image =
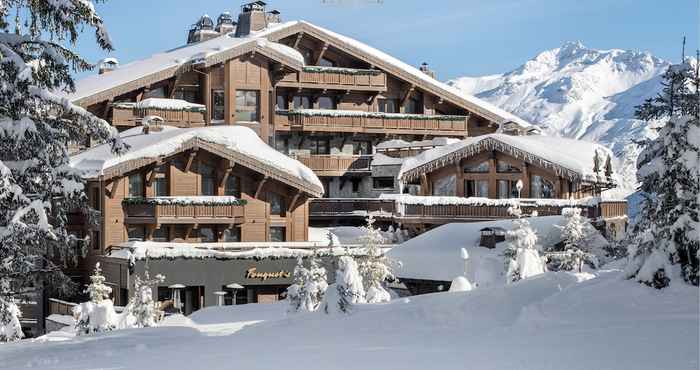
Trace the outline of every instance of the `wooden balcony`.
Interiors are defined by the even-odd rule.
[[[311,200],[309,204],[309,213],[311,218],[356,217],[365,218],[369,212],[373,212],[377,218],[391,218],[395,211],[395,204],[394,200],[388,200],[373,198],[325,198]]]
[[[144,117],[149,116],[158,116],[165,121],[161,124],[178,127],[196,127],[205,125],[204,112],[198,111],[174,110],[157,109],[153,108],[140,109],[134,106],[130,107],[130,104],[118,104],[113,107],[112,125],[117,126],[122,126],[129,127],[140,126]]]
[[[397,114],[374,112],[322,110],[308,109],[287,111],[281,110],[276,111],[275,120],[275,129],[282,131],[334,132],[410,134],[438,136],[467,136],[467,117],[463,116],[429,115]]]
[[[342,176],[349,173],[365,173],[370,172],[371,156],[347,155],[309,155],[307,156],[295,156],[295,158],[315,172],[319,176]]]
[[[244,205],[194,204],[166,204],[144,203],[124,203],[123,206],[125,214],[125,223],[130,224],[194,224],[198,223],[217,224],[227,224],[242,223],[244,216]]]
[[[599,216],[605,219],[627,216],[628,209],[626,201],[602,201],[599,205]]]
[[[387,81],[386,74],[377,70],[366,70],[331,67],[324,67],[310,66],[299,72],[288,74],[276,85],[282,87],[304,88],[329,90],[360,91],[364,91],[383,92],[387,90]]]

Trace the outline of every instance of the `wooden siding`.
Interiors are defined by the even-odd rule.
[[[295,157],[300,162],[314,171],[319,176],[341,176],[347,173],[366,173],[370,172],[370,165],[372,158],[371,156],[351,155],[300,155]]]
[[[347,91],[353,90],[366,91],[374,91],[378,92],[387,90],[386,74],[382,72],[376,72],[376,74],[369,74],[371,70],[364,70],[365,74],[350,74],[339,71],[305,71],[297,72],[285,75],[277,85],[281,87],[306,88],[315,89],[331,89]]]
[[[113,110],[112,124],[116,126],[125,127],[129,127],[140,126],[144,117],[149,116],[157,116],[163,118],[163,124],[178,127],[196,127],[205,125],[205,114],[202,112],[176,111],[172,110],[124,108],[115,107]]]

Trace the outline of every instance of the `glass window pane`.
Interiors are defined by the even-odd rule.
[[[223,234],[224,242],[240,242],[240,233],[241,229],[237,227],[233,227],[235,228],[230,228],[225,230]]]
[[[270,214],[273,215],[284,216],[286,211],[285,207],[285,203],[283,197],[276,193],[268,193],[268,200],[270,204]]]
[[[282,242],[286,241],[286,228],[284,227],[270,227],[270,241],[275,242]]]
[[[502,173],[520,173],[521,171],[519,168],[514,166],[508,162],[499,160],[498,162],[497,160],[497,172]]]
[[[283,95],[277,95],[276,100],[276,108],[280,110],[284,110],[288,109],[287,96]]]
[[[237,90],[236,93],[236,107],[241,107],[245,105],[245,92],[240,90]]]
[[[159,197],[164,196],[169,196],[169,186],[167,177],[156,177],[154,181],[154,190],[155,196]]]
[[[225,120],[225,96],[223,91],[214,91],[212,94],[212,120]]]
[[[465,165],[464,170],[465,173],[488,173],[490,168],[489,167],[489,162],[487,161],[483,161],[483,162],[476,164],[469,164]]]
[[[209,227],[201,227],[199,230],[199,235],[201,242],[215,242],[216,240],[215,234],[213,229]]]
[[[451,175],[439,179],[433,183],[433,188],[432,194],[436,196],[456,196],[456,175]]]
[[[498,180],[498,198],[501,199],[505,199],[509,198],[511,193],[510,190],[510,181],[506,180]]]
[[[488,198],[489,194],[488,189],[489,191],[489,185],[488,181],[477,181],[477,197],[481,197]]]
[[[142,226],[135,226],[133,227],[128,227],[127,231],[128,235],[128,241],[143,241],[145,238],[145,228]]]
[[[128,193],[129,197],[143,197],[143,178],[141,174],[137,173],[138,174],[133,174],[129,176],[129,182]]]
[[[319,105],[319,109],[329,109],[333,110],[336,109],[336,103],[334,98],[323,96],[319,97],[318,101]]]
[[[152,239],[153,241],[162,242],[168,242],[169,240],[169,230],[166,226],[162,226],[162,227],[153,230]]]
[[[236,176],[232,176],[230,174],[225,183],[224,195],[240,197],[241,193],[240,188],[240,179]]]
[[[216,183],[215,179],[214,168],[206,164],[200,163],[199,168],[201,179],[201,195],[213,196],[216,195]]]

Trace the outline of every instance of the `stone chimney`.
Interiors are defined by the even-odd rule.
[[[266,20],[268,25],[272,23],[281,23],[281,13],[277,10],[273,10],[266,13]]]
[[[188,33],[188,38],[187,43],[189,44],[198,42],[210,39],[218,36],[219,34],[214,29],[214,24],[211,18],[205,13],[196,23],[192,25]]]
[[[214,30],[220,34],[227,34],[233,32],[235,32],[236,28],[236,22],[234,22],[232,17],[229,12],[223,12],[217,19],[217,24]]]
[[[239,15],[236,30],[236,37],[244,37],[252,32],[259,31],[267,27],[267,17],[265,10],[266,3],[263,1],[255,1],[242,5],[240,14]]]
[[[420,67],[419,66],[420,71],[433,78],[436,79],[436,75],[434,71],[430,69],[429,68],[428,63],[424,62],[423,62]]]
[[[119,64],[118,60],[115,58],[109,57],[100,61],[98,65],[98,72],[100,75],[103,74],[110,72],[118,68]]]

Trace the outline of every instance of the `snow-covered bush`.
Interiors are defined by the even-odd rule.
[[[84,292],[89,294],[90,301],[81,303],[73,308],[73,314],[76,319],[76,327],[78,335],[99,332],[110,331],[116,328],[117,316],[113,306],[113,301],[108,297],[111,292],[111,288],[104,284],[106,280],[102,274],[99,262],[95,266],[94,274],[90,276],[91,282]]]
[[[83,251],[85,240],[69,234],[66,228],[68,212],[82,212],[90,215],[81,175],[70,168],[68,145],[72,143],[83,143],[91,139],[95,142],[111,142],[116,151],[123,149],[116,128],[55,93],[69,92],[74,89],[73,74],[90,68],[90,64],[73,51],[82,29],[94,29],[98,45],[103,49],[112,50],[111,42],[91,0],[19,1],[0,1],[0,262],[0,276],[10,289],[0,289],[1,299],[7,303],[30,287],[37,290],[47,290],[51,293],[69,293],[75,286],[64,272],[65,265],[76,261]]]
[[[328,288],[326,270],[319,263],[317,256],[313,255],[309,260],[310,268],[303,267],[303,261],[301,257],[297,259],[297,264],[294,270],[294,282],[287,290],[287,295],[290,303],[289,312],[300,312],[298,311],[309,312],[316,311],[322,303],[325,293]]]
[[[359,239],[363,246],[366,255],[360,259],[359,268],[362,278],[364,289],[366,293],[366,301],[369,303],[375,303],[386,302],[390,300],[390,295],[383,285],[386,280],[395,278],[392,270],[390,266],[391,262],[384,254],[380,246],[386,242],[380,230],[374,227],[374,217],[370,214],[366,220],[366,225],[361,228],[364,235]]]
[[[511,283],[525,278],[543,273],[545,269],[544,261],[539,254],[538,238],[536,234],[523,214],[519,204],[509,208],[508,213],[516,217],[513,221],[513,229],[508,231],[506,235],[506,239],[508,243],[504,253],[507,273],[506,282]],[[522,188],[522,183],[518,180],[519,189]],[[533,212],[533,218],[537,214]]]
[[[566,223],[562,226],[557,226],[561,231],[561,236],[562,242],[561,246],[554,246],[548,249],[547,252],[553,252],[550,266],[554,265],[555,269],[581,272],[584,262],[594,268],[598,267],[598,255],[602,254],[604,250],[593,247],[596,242],[595,237],[597,233],[586,217],[582,216],[580,208],[562,208],[562,213]]]
[[[336,283],[329,287],[324,298],[323,305],[323,312],[329,314],[339,312],[346,313],[350,312],[355,304],[365,302],[365,293],[361,276],[358,270],[357,262],[350,256],[340,256],[337,262],[338,266],[336,272]]]
[[[626,275],[648,285],[660,288],[668,286],[672,278],[682,277],[688,283],[698,285],[700,278],[700,180],[700,92],[700,75],[696,61],[695,69],[687,62],[682,64],[670,66],[663,79],[663,90],[657,97],[648,100],[637,109],[637,118],[649,121],[664,120],[665,124],[658,132],[658,138],[646,143],[637,163],[637,177],[641,184],[642,204],[630,238],[629,259]]]
[[[160,308],[158,302],[153,299],[153,288],[165,280],[164,276],[160,274],[156,275],[155,278],[150,278],[148,268],[146,268],[143,279],[137,275],[134,281],[134,294],[126,310],[129,315],[133,316],[134,326],[139,328],[156,326],[158,321],[162,318],[163,312]]]
[[[21,312],[17,305],[12,298],[6,300],[0,296],[0,342],[6,342],[20,340],[24,335],[22,331],[19,318],[21,317]]]
[[[458,276],[452,280],[449,290],[451,292],[456,292],[471,291],[473,287],[472,286],[472,285],[466,277],[462,276]]]

